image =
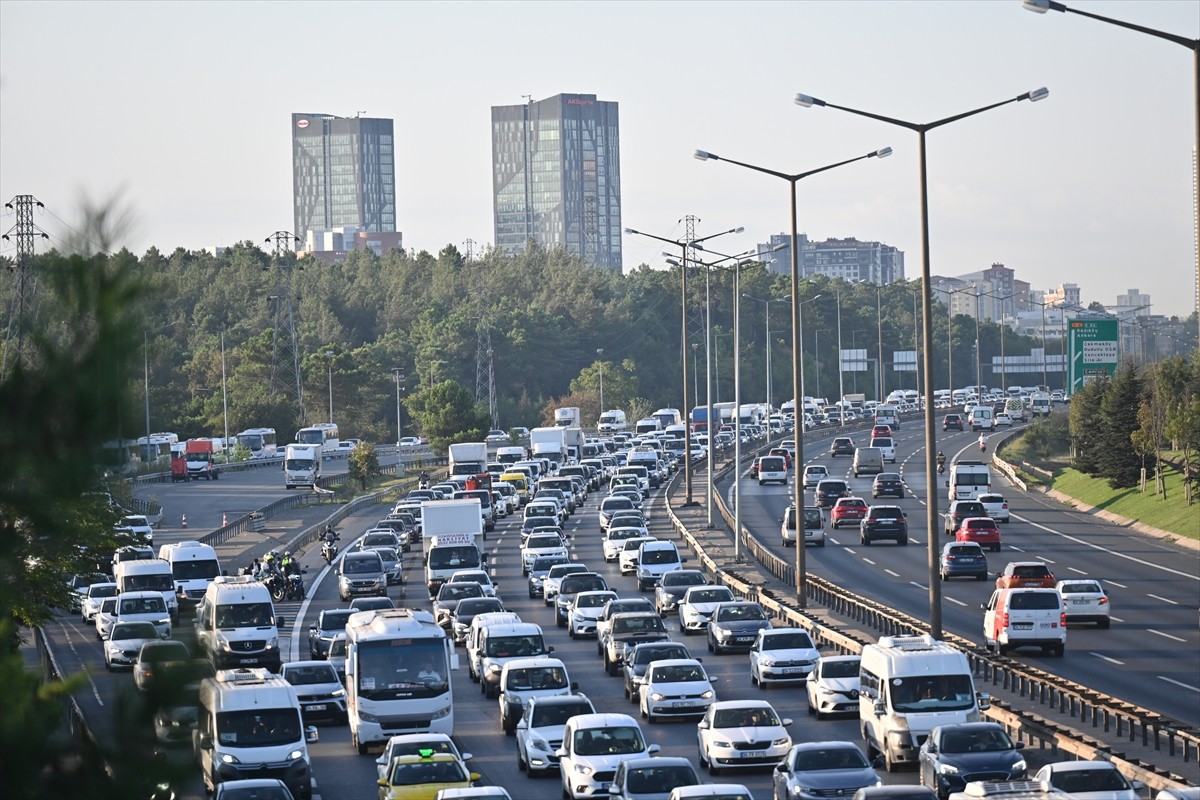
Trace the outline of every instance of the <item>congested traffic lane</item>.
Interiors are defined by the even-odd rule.
[[[1195,622],[1200,576],[1196,554],[1108,525],[1097,525],[1092,517],[1068,510],[1040,495],[1015,491],[994,471],[994,480],[1010,504],[1012,522],[1000,526],[1004,544],[1001,553],[988,553],[989,571],[995,574],[1010,560],[1046,560],[1059,579],[1088,575],[1102,579],[1113,602],[1113,627],[1071,626],[1065,659],[1043,656],[1035,650],[1016,650],[1014,657],[1103,692],[1152,709],[1190,725],[1200,724],[1200,683],[1195,676],[1195,654],[1200,648]],[[897,463],[885,469],[901,472],[908,488],[904,500],[870,498],[871,477],[854,478],[846,458],[830,458],[821,438],[811,436],[807,462],[828,465],[832,477],[845,477],[854,493],[872,503],[896,503],[908,513],[909,547],[898,547],[889,541],[865,547],[860,544],[857,527],[827,528],[828,547],[808,549],[808,569],[848,589],[922,619],[928,618],[927,514],[924,440],[921,425],[913,420],[897,431]],[[796,556],[780,546],[779,523],[791,494],[744,479],[742,522],[780,557],[791,561]],[[944,629],[981,643],[982,605],[990,595],[993,583],[957,580],[942,583]],[[939,446],[950,459],[980,460],[974,433],[938,434]],[[939,486],[939,504],[945,507],[945,486]],[[939,548],[946,540],[938,517]],[[729,485],[722,485],[726,497],[731,496]],[[1180,703],[1181,693],[1192,702]]]

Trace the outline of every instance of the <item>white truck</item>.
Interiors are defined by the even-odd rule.
[[[581,413],[579,407],[562,407],[554,410],[554,426],[561,428],[573,427],[577,428],[581,427]]]
[[[565,427],[542,427],[532,429],[530,433],[531,453],[532,458],[545,458],[557,465],[565,462],[567,455]]]
[[[583,456],[583,448],[586,443],[586,438],[582,429],[575,427],[563,428],[564,437],[568,460],[577,463]]]
[[[473,443],[459,443],[449,445],[448,459],[449,469],[449,476],[454,477],[459,476],[470,477],[487,472],[488,450],[486,443],[481,442]]]
[[[655,411],[651,416],[659,420],[661,430],[671,425],[682,424],[683,420],[679,409],[673,408],[662,408]]]
[[[613,434],[625,431],[627,428],[627,420],[625,412],[622,410],[615,409],[603,412],[598,420],[597,429],[600,434]]]
[[[285,457],[283,466],[285,478],[285,487],[289,490],[297,487],[304,486],[315,488],[321,475],[321,450],[319,445],[289,444],[285,450]]]
[[[486,559],[484,552],[485,535],[480,502],[474,499],[427,501],[422,504],[422,538],[427,587],[432,598],[452,573],[460,570],[479,569]]]

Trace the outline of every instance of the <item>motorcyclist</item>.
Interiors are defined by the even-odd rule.
[[[944,470],[946,460],[946,456],[943,452],[939,451],[936,456],[937,468],[939,473],[942,473]]]
[[[430,484],[430,478],[427,472],[423,471],[420,475],[419,480],[419,488],[427,488]]]
[[[981,432],[978,440],[979,448],[981,452],[986,451],[986,439],[985,434]]]
[[[322,538],[325,542],[332,543],[336,541],[340,538],[329,523],[322,534]]]
[[[285,551],[285,552],[281,561],[281,570],[285,575],[298,574],[300,573],[298,561],[293,558],[290,551]]]

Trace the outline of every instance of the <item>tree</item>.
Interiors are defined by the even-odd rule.
[[[420,429],[428,439],[432,449],[443,450],[452,442],[482,441],[491,423],[485,410],[478,407],[474,399],[464,386],[454,381],[445,381],[430,387],[423,388],[403,402]]]
[[[1098,475],[1107,479],[1112,488],[1126,488],[1136,486],[1145,460],[1134,449],[1132,437],[1139,427],[1138,415],[1143,387],[1142,381],[1132,360],[1126,360],[1119,367],[1101,402],[1096,453]]]
[[[347,470],[351,480],[358,480],[363,491],[366,491],[368,479],[381,473],[378,457],[373,445],[362,439],[352,450],[348,458]]]
[[[1100,411],[1101,403],[1109,385],[1109,379],[1105,376],[1086,384],[1074,394],[1071,400],[1069,414],[1069,426],[1073,443],[1075,468],[1086,474],[1096,474],[1098,468],[1101,415]]]

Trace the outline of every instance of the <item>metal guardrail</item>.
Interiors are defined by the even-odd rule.
[[[977,678],[1040,704],[1051,707],[1091,726],[1141,744],[1182,758],[1184,763],[1200,760],[1200,733],[1177,721],[1005,657],[993,655],[957,635],[945,635],[944,640],[965,652]],[[1015,711],[998,702],[991,717],[1027,735],[1084,759],[1100,757],[1113,761],[1128,775],[1144,781],[1157,790],[1187,783],[1182,777],[1114,751],[1101,742],[1087,740],[1037,715]],[[770,613],[810,631],[814,636],[850,653],[858,653],[867,642],[822,624],[790,605],[791,595],[747,582],[708,556],[667,503],[668,513],[676,530],[698,556],[704,568],[741,596],[760,602]],[[848,591],[811,573],[807,579],[808,597],[833,612],[887,635],[927,634],[930,628],[925,622]],[[780,559],[746,529],[739,532],[743,546],[773,575],[788,586],[794,585],[794,566]],[[719,513],[732,530],[735,520],[721,497],[716,496]],[[736,465],[727,465],[721,469],[721,477]],[[668,490],[678,481],[677,475]]]

